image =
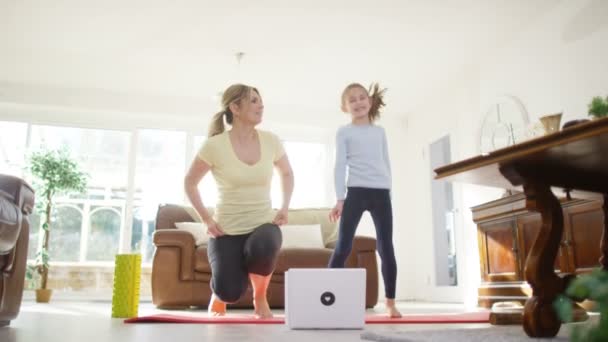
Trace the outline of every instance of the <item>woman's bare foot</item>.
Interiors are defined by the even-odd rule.
[[[212,294],[208,307],[208,315],[211,316],[217,317],[218,316],[224,316],[226,313],[226,303],[222,301],[214,294]]]
[[[254,309],[254,313],[257,319],[263,319],[272,318],[273,316],[266,298],[262,299],[254,299],[253,301]]]
[[[388,314],[390,318],[400,318],[403,316],[402,315],[398,309],[396,307],[395,300],[393,299],[387,299],[386,302],[386,306],[387,314]]]
[[[273,316],[268,303],[266,295],[268,287],[272,274],[266,276],[250,273],[249,275],[253,289],[254,293],[253,297],[254,313],[256,318],[263,319],[272,318]]]

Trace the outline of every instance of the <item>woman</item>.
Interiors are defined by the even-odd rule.
[[[211,124],[208,138],[199,151],[185,178],[185,188],[187,196],[207,227],[210,238],[208,246],[208,257],[212,272],[211,289],[213,293],[208,307],[209,315],[220,316],[226,314],[226,303],[237,302],[247,289],[250,280],[253,290],[253,302],[255,314],[258,318],[272,318],[266,294],[270,279],[274,270],[282,239],[279,226],[288,222],[288,210],[294,183],[292,170],[288,158],[278,137],[270,132],[255,129],[261,123],[264,106],[258,89],[242,84],[234,84],[223,93],[222,103],[223,109],[215,115]],[[203,203],[197,187],[201,180],[211,170],[218,188],[219,198],[214,217],[210,215]],[[270,189],[274,166],[278,169],[282,182],[283,199],[281,208],[274,215],[271,206]],[[224,120],[233,127],[228,131],[224,131]]]

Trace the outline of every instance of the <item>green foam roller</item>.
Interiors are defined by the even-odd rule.
[[[115,266],[113,287],[112,308],[112,317],[117,318],[126,318],[137,317],[138,313],[140,285],[141,265],[141,254],[117,254],[115,260]]]

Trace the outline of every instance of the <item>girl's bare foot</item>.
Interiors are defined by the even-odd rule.
[[[402,316],[402,315],[399,310],[395,307],[387,307],[387,314],[388,314],[390,318],[401,318]]]
[[[400,318],[403,316],[402,315],[398,309],[396,307],[395,300],[393,299],[387,299],[386,302],[386,306],[387,314],[388,314],[390,318]]]
[[[254,307],[254,313],[257,319],[263,319],[272,318],[273,316],[266,298],[262,299],[254,299],[253,303]]]
[[[208,315],[211,316],[217,317],[218,316],[224,316],[226,313],[226,303],[222,301],[214,294],[212,294],[208,307]]]

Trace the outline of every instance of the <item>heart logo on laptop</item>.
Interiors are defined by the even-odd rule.
[[[331,306],[335,301],[335,296],[333,293],[329,292],[324,292],[321,296],[321,298],[320,299],[322,304],[326,306]]]

